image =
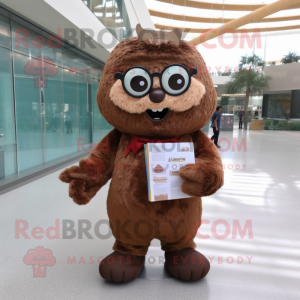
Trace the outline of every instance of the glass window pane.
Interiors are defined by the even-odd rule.
[[[64,69],[63,74],[63,86],[64,108],[65,148],[65,154],[68,155],[73,154],[77,152],[77,143],[80,137],[79,132],[79,107],[78,103],[79,87],[79,78],[77,56],[73,53],[66,49],[62,49],[63,65]]]
[[[10,21],[4,17],[0,16],[0,47],[4,47],[10,49],[11,49],[11,40],[10,25]]]
[[[41,87],[45,79],[40,72],[38,67],[41,62],[42,50],[32,47],[32,40],[36,35],[35,33],[24,28],[20,25],[14,22],[13,23],[12,31],[13,37],[13,51],[14,69],[15,91],[15,105],[17,125],[17,146],[19,171],[21,172],[40,165],[44,163],[43,151],[42,128],[42,124],[44,121],[44,115],[42,115],[41,104],[42,92]],[[21,31],[28,36],[25,46],[18,43],[16,43],[16,34]]]
[[[287,119],[289,118],[290,108],[291,98],[291,94],[289,93],[283,94],[277,93],[279,94],[271,94],[269,95],[268,116],[266,117],[273,118],[283,119]]]
[[[88,150],[88,146],[91,142],[91,109],[90,105],[91,99],[91,77],[92,69],[89,63],[89,61],[82,58],[78,59],[78,67],[80,71],[78,78],[79,78],[79,104],[80,126],[80,137],[86,146],[84,147]]]
[[[46,146],[46,161],[49,162],[56,159],[60,158],[64,156],[64,116],[63,93],[63,84],[62,77],[63,69],[57,65],[62,65],[61,50],[56,49],[51,51],[57,54],[52,56],[52,59],[45,55],[48,51],[44,51],[44,56],[43,67],[49,75],[47,81],[47,85],[43,88],[45,99],[45,117],[46,125],[45,123]]]
[[[15,131],[14,109],[12,87],[12,62],[10,46],[10,29],[9,22],[7,19],[0,17],[0,100],[0,170],[0,180],[8,176],[16,174],[16,154]]]
[[[128,15],[124,1],[125,0],[105,0],[107,1],[99,0],[83,0],[83,1],[95,15],[110,32],[121,42],[124,38],[128,38],[132,36],[131,27],[129,20]]]
[[[95,143],[97,144],[101,139],[103,137],[101,127],[101,116],[98,108],[97,101],[97,93],[99,82],[99,80],[95,78],[93,78],[92,81],[92,99],[93,119],[93,143]]]

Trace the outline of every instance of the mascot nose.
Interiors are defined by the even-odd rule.
[[[163,101],[165,97],[165,94],[163,90],[159,88],[154,88],[154,90],[153,88],[149,94],[149,97],[151,101],[155,103],[159,103]]]

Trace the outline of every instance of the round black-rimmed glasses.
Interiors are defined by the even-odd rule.
[[[191,82],[191,76],[197,74],[197,69],[193,68],[189,71],[186,67],[180,64],[173,64],[165,67],[161,73],[157,72],[150,74],[148,70],[140,66],[135,66],[130,68],[126,70],[124,74],[118,72],[113,76],[117,79],[121,79],[124,91],[129,95],[136,98],[140,98],[145,96],[150,93],[153,85],[153,77],[159,77],[160,81],[160,85],[163,91],[167,94],[173,96],[178,96],[184,93],[189,89]]]

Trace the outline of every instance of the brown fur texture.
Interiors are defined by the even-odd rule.
[[[200,129],[207,123],[216,107],[216,96],[215,89],[210,76],[207,72],[205,63],[198,51],[185,41],[180,41],[180,45],[164,44],[157,45],[144,42],[139,42],[136,37],[119,43],[108,58],[105,68],[106,72],[101,79],[97,95],[98,106],[105,119],[115,127],[99,144],[87,160],[80,160],[80,167],[72,167],[64,171],[60,176],[61,181],[70,183],[70,195],[77,204],[86,204],[107,181],[112,178],[108,194],[107,205],[108,214],[113,234],[116,239],[113,249],[120,252],[138,256],[145,255],[152,239],[156,238],[161,241],[162,249],[168,252],[191,248],[195,248],[194,238],[201,223],[202,205],[201,196],[207,196],[216,192],[223,184],[223,172],[221,159],[216,147]],[[176,63],[180,63],[188,68],[197,67],[199,74],[192,76],[205,87],[205,94],[199,94],[199,100],[185,110],[171,110],[165,119],[160,122],[151,121],[144,113],[130,113],[115,105],[110,96],[112,88],[117,81],[114,77],[114,71],[121,71],[133,66],[141,66],[148,69],[150,73],[161,71],[164,67]],[[126,149],[131,139],[131,134],[150,139],[166,139],[179,136],[179,142],[194,142],[195,148],[196,164],[186,166],[180,170],[180,176],[184,179],[182,190],[193,198],[156,202],[148,202],[144,152],[140,151],[136,154],[130,153],[125,157]],[[154,107],[152,103],[149,99],[149,108]],[[139,99],[133,99],[138,104]],[[123,97],[130,97],[126,93]]]
[[[205,62],[199,52],[187,42],[181,41],[179,45],[171,45],[170,43],[157,45],[144,42],[140,42],[135,38],[131,38],[118,44],[112,52],[107,61],[105,68],[105,73],[101,80],[98,90],[97,97],[98,105],[101,113],[108,122],[121,132],[140,136],[153,137],[172,137],[194,132],[200,129],[206,124],[216,108],[216,92],[211,78],[207,71]],[[178,63],[183,65],[189,69],[194,67],[198,69],[198,74],[192,77],[196,79],[204,86],[206,91],[203,97],[199,94],[199,100],[200,104],[182,112],[176,111],[170,111],[167,118],[162,122],[156,123],[148,119],[144,113],[130,113],[121,109],[113,103],[110,97],[111,88],[117,80],[113,77],[115,72],[123,72],[127,69],[133,66],[141,66],[147,69],[150,73],[162,71],[165,67],[174,63]],[[154,108],[153,103],[149,100],[149,108]],[[130,96],[126,95],[129,100],[133,100]],[[177,97],[173,97],[175,102]],[[139,100],[134,99],[137,103]],[[163,101],[161,104],[164,107]]]
[[[69,190],[69,196],[79,205],[87,204],[96,194],[101,187],[106,184],[109,179],[111,178],[114,166],[113,162],[115,158],[115,154],[119,144],[121,133],[116,130],[112,130],[104,139],[102,139],[89,156],[88,159],[81,159],[79,165],[67,169],[60,174],[59,179],[64,182],[70,183]]]

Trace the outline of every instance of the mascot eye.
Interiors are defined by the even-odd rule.
[[[136,76],[132,78],[130,82],[130,85],[133,90],[137,92],[145,92],[143,91],[147,90],[148,84],[147,80],[142,76]]]
[[[163,71],[161,79],[161,83],[163,88],[167,94],[175,96],[183,93],[189,88],[190,84],[190,76],[186,68],[182,67],[184,66],[173,65],[173,66],[168,67]]]
[[[180,74],[174,74],[169,78],[168,83],[169,87],[174,90],[178,90],[182,89],[185,85],[185,81],[184,77]]]
[[[132,96],[137,98],[145,96],[149,91],[149,90],[152,86],[152,80],[150,76],[146,70],[144,69],[135,67],[131,69],[125,74],[123,82],[123,85],[127,93]]]

